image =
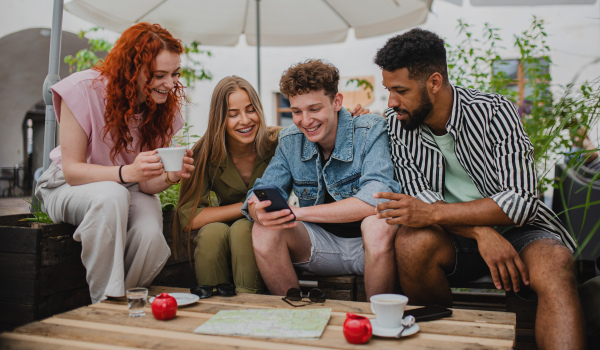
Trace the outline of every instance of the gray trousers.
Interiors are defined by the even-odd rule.
[[[115,182],[105,181],[75,186],[71,186],[65,182],[62,170],[52,163],[39,180],[36,189],[36,197],[43,203],[50,218],[55,222],[63,222],[78,226],[72,238],[82,243],[81,259],[86,269],[86,278],[89,286],[92,303],[99,302],[107,296],[124,296],[126,289],[139,286],[148,286],[161,270],[170,255],[170,250],[162,234],[163,222],[160,203],[157,195],[150,195],[140,192],[138,184],[131,184],[126,187]]]

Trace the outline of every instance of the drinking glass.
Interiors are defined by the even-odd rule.
[[[139,287],[128,289],[127,288],[126,293],[130,317],[140,317],[145,315],[145,307],[147,302],[148,290],[147,288]]]

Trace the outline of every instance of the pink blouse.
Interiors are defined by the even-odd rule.
[[[110,152],[114,144],[109,134],[103,139],[103,129],[106,123],[104,117],[106,106],[106,79],[96,79],[100,74],[97,70],[90,69],[73,74],[52,86],[53,96],[53,101],[58,121],[60,124],[61,101],[64,100],[87,135],[88,139],[86,158],[88,163],[108,166],[132,164],[137,156],[141,139],[138,127],[143,117],[143,113],[132,116],[129,128],[133,141],[126,149],[117,154],[114,165],[110,158]],[[60,145],[50,152],[50,159],[62,170]],[[185,123],[180,113],[177,113],[173,125],[173,134],[180,130]]]

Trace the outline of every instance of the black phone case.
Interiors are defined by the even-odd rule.
[[[440,306],[434,305],[436,306],[428,306],[405,311],[403,315],[414,315],[416,322],[430,321],[433,320],[451,316],[452,314],[452,310]]]
[[[259,186],[253,189],[253,190],[258,199],[262,201],[267,200],[271,201],[271,205],[264,209],[268,212],[279,211],[279,210],[288,209],[293,213],[287,202],[286,202],[277,188],[272,186]],[[262,191],[264,194],[264,196],[257,194],[257,191]],[[295,221],[295,214],[294,219]]]

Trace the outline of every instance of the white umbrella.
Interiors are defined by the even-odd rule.
[[[243,33],[248,44],[257,46],[258,83],[257,87],[260,94],[260,46],[287,46],[320,44],[342,42],[346,39],[348,29],[352,27],[357,38],[365,38],[395,32],[423,23],[426,19],[433,0],[219,0],[148,0],[134,1],[112,0],[73,0],[65,4],[65,9],[77,16],[116,32],[122,32],[131,25],[138,22],[159,23],[185,42],[197,41],[204,45],[235,46]]]
[[[590,4],[594,4],[598,0],[470,0],[470,3],[474,6],[534,6],[557,5],[569,5]],[[462,5],[463,1],[467,0],[444,0],[457,5]]]
[[[564,5],[587,4],[593,4],[598,0],[470,0],[473,6],[527,6],[550,5]]]
[[[108,29],[121,32],[134,23],[143,22],[160,23],[175,35],[188,42],[195,40],[205,45],[230,46],[236,45],[241,34],[245,34],[248,45],[258,45],[257,32],[260,25],[260,44],[266,46],[308,45],[326,43],[343,42],[350,27],[354,28],[356,38],[365,38],[402,30],[423,23],[427,17],[432,0],[218,0],[146,0],[134,1],[112,0],[73,0],[65,4],[65,9],[77,16]],[[256,21],[258,8],[260,12],[260,21]]]
[[[258,82],[257,87],[260,93],[260,46],[286,46],[320,44],[343,42],[346,38],[349,28],[353,28],[356,38],[365,38],[399,31],[423,23],[426,19],[433,0],[72,0],[64,5],[65,9],[79,17],[110,30],[121,32],[133,24],[139,22],[159,23],[175,35],[187,42],[197,41],[204,45],[231,46],[236,45],[243,33],[248,44],[257,46]],[[49,165],[48,153],[55,143],[50,131],[55,132],[54,113],[49,98],[47,104],[44,169]],[[59,34],[61,29],[62,13],[57,14],[56,7],[62,8],[63,0],[55,0],[52,37]],[[58,77],[58,68],[53,72],[53,62],[61,54],[51,50],[51,66],[49,75],[54,83]],[[60,38],[50,40],[57,43],[60,48]]]

